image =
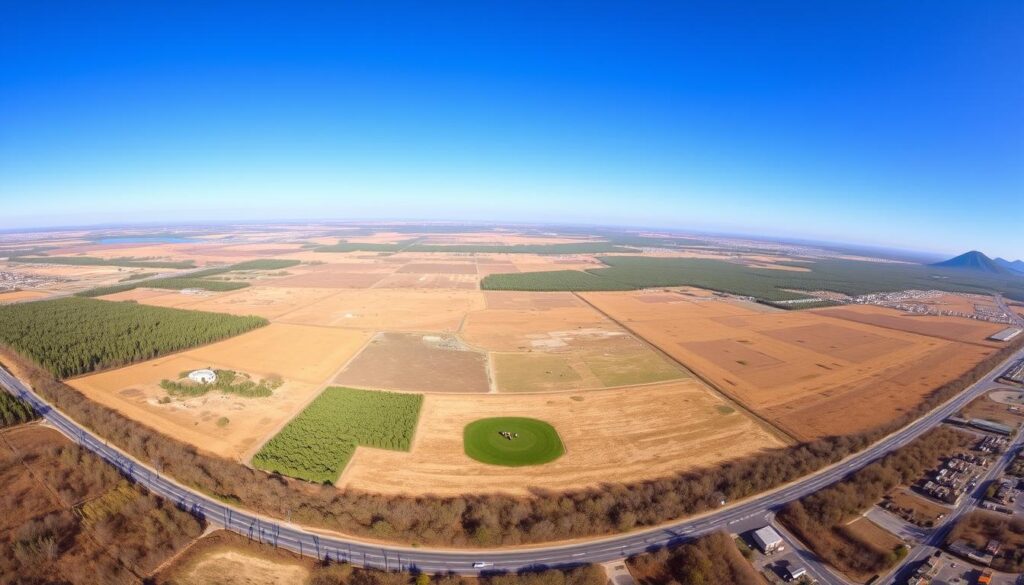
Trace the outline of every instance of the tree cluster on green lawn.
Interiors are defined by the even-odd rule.
[[[26,402],[4,391],[0,391],[0,428],[21,424],[35,419],[39,416],[32,407]]]
[[[63,378],[149,359],[171,352],[193,347],[233,336],[267,324],[267,320],[260,317],[230,315],[70,297],[53,300],[0,306],[0,340],[31,358],[58,377]]]
[[[202,396],[213,390],[243,397],[268,397],[272,395],[274,390],[280,387],[284,381],[278,376],[272,376],[256,382],[247,375],[238,373],[233,370],[215,369],[216,379],[211,383],[195,382],[187,378],[188,372],[184,372],[178,380],[163,379],[159,386],[171,395],[193,397]]]
[[[335,387],[326,390],[262,448],[253,458],[253,465],[259,468],[310,481],[326,483],[336,479],[358,445],[394,450],[407,451],[411,444],[423,399],[422,395]]]

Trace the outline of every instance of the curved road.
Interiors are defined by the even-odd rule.
[[[311,530],[254,514],[225,504],[183,486],[104,442],[52,407],[14,376],[0,368],[0,385],[33,405],[51,425],[117,467],[124,475],[212,523],[249,537],[306,555],[346,561],[356,565],[391,570],[415,568],[427,572],[451,572],[474,574],[483,571],[514,571],[533,568],[613,561],[656,547],[672,544],[747,521],[777,509],[786,503],[818,490],[865,466],[890,451],[906,444],[940,422],[986,390],[1011,361],[1024,357],[1023,349],[962,393],[904,428],[834,465],[783,487],[696,517],[645,530],[567,544],[555,544],[526,548],[485,550],[426,549],[376,544],[332,534],[319,534]],[[474,563],[485,563],[485,567],[474,567]]]

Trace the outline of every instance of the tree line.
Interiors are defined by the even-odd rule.
[[[92,401],[28,361],[12,356],[38,392],[81,424],[108,439],[140,460],[159,466],[182,483],[210,495],[274,518],[289,517],[299,523],[385,540],[449,546],[493,546],[543,542],[612,533],[659,524],[716,507],[723,496],[733,502],[805,476],[862,449],[953,396],[1022,345],[1022,339],[996,353],[962,377],[936,390],[929,398],[886,426],[855,435],[828,437],[699,470],[676,474],[655,480],[623,484],[612,478],[599,488],[559,492],[539,491],[528,498],[497,494],[448,497],[385,495],[311,484],[256,470],[236,462],[209,455]]]
[[[54,300],[0,306],[0,341],[30,357],[57,377],[64,378],[153,358],[163,354],[220,340],[266,325],[268,321],[260,317],[221,314],[70,297]]]
[[[4,391],[0,390],[0,428],[16,425],[31,421],[38,417],[37,413],[24,401]]]
[[[711,585],[715,584],[746,585],[763,585],[764,581],[751,564],[743,555],[729,535],[722,532],[716,532],[672,548],[663,548],[653,552],[631,557],[628,562],[632,572],[643,585]]]

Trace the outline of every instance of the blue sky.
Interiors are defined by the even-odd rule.
[[[136,221],[388,218],[623,224],[805,237],[949,252],[978,248],[993,255],[1024,256],[1024,5],[1020,2],[792,2],[552,3],[508,2],[205,4],[4,2],[0,14],[0,228]]]

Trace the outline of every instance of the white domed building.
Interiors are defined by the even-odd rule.
[[[188,375],[189,379],[196,383],[205,384],[210,384],[216,381],[216,373],[210,369],[201,369],[192,372]]]

